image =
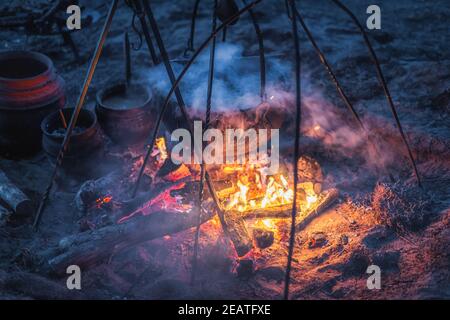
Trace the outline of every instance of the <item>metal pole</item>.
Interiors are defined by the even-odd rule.
[[[164,44],[156,21],[150,6],[147,0],[142,0],[142,3],[138,0],[136,3],[136,8],[144,8],[145,13],[149,19],[152,30],[154,35],[164,64],[171,83],[173,85],[175,81],[175,76],[174,72],[170,63],[169,57]],[[132,199],[136,196],[143,174],[145,170],[145,167],[154,144],[154,143],[147,146],[148,150],[144,159],[144,164],[141,168],[134,188],[132,192]],[[177,102],[180,108],[181,112],[185,119],[189,117],[186,110],[185,104],[178,86],[175,91]],[[148,29],[144,18],[143,20],[142,28],[148,32]],[[147,41],[147,35],[146,38]]]
[[[161,56],[162,60],[164,64],[170,80],[172,85],[175,81],[176,78],[172,67],[170,63],[170,60],[163,41],[160,33],[159,28],[155,19],[148,0],[142,0],[144,11],[149,20],[151,28],[156,40]],[[177,101],[182,113],[187,115],[185,104],[179,88],[175,89],[175,94]]]
[[[201,167],[200,179],[199,188],[199,211],[198,218],[195,235],[194,245],[193,262],[191,278],[191,284],[195,283],[196,270],[197,266],[198,248],[198,244],[200,229],[202,213],[202,207],[205,172],[205,164],[202,160]],[[214,75],[215,56],[216,42],[216,37],[213,37],[212,43],[210,51],[209,72],[208,76],[207,99],[205,119],[205,128],[202,130],[207,130],[210,124],[211,113],[212,95]],[[212,33],[214,33],[216,29],[217,25],[217,0],[214,0],[214,8],[212,18]]]
[[[154,146],[163,116],[171,98],[184,76],[202,51],[206,48],[209,43],[224,27],[233,22],[235,18],[241,15],[261,2],[263,0],[256,0],[239,11],[238,13],[231,17],[217,28],[215,32],[210,35],[200,46],[188,61],[171,88],[162,106],[157,118],[150,141],[148,145],[149,146],[146,154],[144,158],[144,161],[134,188],[134,196],[136,193],[141,179],[147,162],[148,162],[151,152],[151,148]],[[207,171],[205,171],[205,179],[208,185],[210,192],[214,199],[215,193]],[[193,134],[192,123],[189,116],[187,113],[183,113],[185,121],[187,122],[191,135]],[[215,200],[216,207],[221,211],[220,205]]]
[[[394,104],[388,87],[380,65],[379,61],[373,48],[363,27],[358,20],[351,10],[350,10],[338,0],[332,0],[335,4],[347,14],[353,21],[359,30],[362,35],[376,69],[378,79],[383,89],[392,113],[399,131],[399,132],[407,150],[410,161],[419,186],[422,187],[421,179],[416,165],[415,160],[410,147],[402,126],[400,122],[399,117]]]
[[[376,144],[372,139],[353,105],[344,91],[334,72],[322,51],[321,51],[316,42],[299,11],[297,10],[294,14],[297,18],[306,34],[308,39],[312,45],[316,52],[322,65],[324,66],[343,101],[346,106],[350,111],[358,124],[359,128],[363,133],[366,137],[368,141],[374,149],[378,158],[380,158],[379,151]],[[390,172],[386,172],[392,180],[394,180],[392,175]]]
[[[75,126],[84,103],[85,98],[99,59],[106,39],[109,32],[114,15],[118,4],[118,0],[112,0],[110,8],[104,25],[102,30],[92,59],[89,66],[87,74],[85,78],[81,92],[79,96],[62,144],[58,155],[56,161],[55,167],[51,176],[50,181],[46,189],[40,202],[38,210],[36,214],[33,226],[35,230],[37,229],[49,195],[59,167],[62,163],[66,151],[69,144],[72,133]]]
[[[288,252],[288,257],[285,275],[284,300],[289,300],[289,286],[293,252],[295,244],[295,229],[297,209],[297,196],[298,174],[298,159],[300,151],[299,148],[301,117],[301,76],[300,78],[301,70],[300,49],[297,25],[297,19],[295,15],[296,9],[295,0],[289,0],[291,9],[292,30],[293,34],[295,49],[295,77],[296,99],[296,113],[295,130],[294,163],[294,189],[291,224],[290,237]]]
[[[147,47],[148,47],[153,64],[156,65],[160,62],[157,56],[150,34],[149,30],[146,23],[145,16],[144,12],[143,11],[142,6],[139,1],[132,1],[134,11],[138,18],[140,22],[142,30],[144,34],[145,39],[147,43]]]
[[[191,51],[191,52],[195,51],[194,44],[195,31],[197,14],[200,0],[196,0],[194,6],[192,14],[191,21],[190,36],[187,43],[187,47],[184,53],[184,56],[187,57],[188,52]]]
[[[260,66],[260,94],[262,102],[267,100],[266,92],[266,64],[265,57],[264,38],[255,14],[253,10],[249,10],[249,12],[255,31],[258,41],[259,50]],[[241,0],[245,6],[247,4],[245,0]]]

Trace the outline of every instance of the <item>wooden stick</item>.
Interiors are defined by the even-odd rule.
[[[67,129],[67,123],[63,112],[62,109],[59,109],[59,113],[61,121],[63,125],[63,128],[66,129]]]
[[[319,203],[313,207],[302,212],[300,214],[297,220],[298,222],[296,225],[296,231],[300,231],[304,229],[308,224],[322,213],[337,201],[339,196],[339,191],[336,189],[331,189],[322,193],[322,200],[319,200]]]
[[[112,0],[112,2],[95,50],[94,55],[91,61],[84,81],[83,86],[78,98],[76,106],[65,134],[64,139],[57,157],[55,166],[54,168],[48,184],[43,195],[38,208],[33,225],[33,229],[37,230],[41,217],[46,205],[49,195],[57,174],[57,172],[62,163],[66,151],[70,141],[71,136],[75,127],[80,113],[83,106],[86,95],[100,57],[105,42],[110,29],[113,18],[118,4],[118,0]]]
[[[243,218],[241,212],[228,212],[224,214],[224,216],[226,229],[225,232],[232,242],[239,257],[246,255],[252,249],[253,245],[252,241],[250,237]]]

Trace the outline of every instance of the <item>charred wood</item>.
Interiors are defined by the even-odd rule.
[[[224,215],[224,222],[223,226],[226,233],[231,240],[239,257],[241,257],[248,253],[253,247],[252,241],[249,234],[247,229],[243,218],[240,212],[235,212],[226,212]]]
[[[0,170],[0,197],[17,215],[22,216],[30,216],[33,212],[33,208],[32,201],[14,184],[9,179],[4,172]]]
[[[137,216],[125,223],[109,226],[99,229],[85,232],[64,238],[59,242],[57,254],[50,250],[48,256],[41,257],[46,260],[51,271],[60,274],[65,273],[67,266],[75,264],[83,268],[88,268],[96,265],[102,262],[113,254],[124,249],[138,244],[144,242],[183,231],[196,226],[198,216],[196,210],[192,211],[185,213],[162,211],[154,212],[147,216]],[[214,213],[208,211],[202,214],[202,224],[213,217]]]

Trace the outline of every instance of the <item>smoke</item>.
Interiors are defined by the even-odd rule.
[[[212,110],[219,112],[252,108],[260,103],[260,83],[259,56],[244,56],[244,49],[241,45],[228,43],[217,43],[216,49],[212,101]],[[210,53],[208,48],[201,53],[182,80],[180,87],[185,102],[193,113],[204,112],[206,105]],[[291,68],[290,63],[285,63],[279,58],[267,57],[266,61],[268,94],[273,86],[283,84],[291,74]],[[164,66],[160,65],[149,70],[141,71],[140,79],[152,88],[157,88],[164,96],[169,92],[171,85],[166,73]],[[176,74],[180,73],[185,65],[172,62]]]
[[[381,152],[373,147],[345,107],[339,107],[327,100],[321,89],[311,85],[310,77],[314,76],[308,73],[307,66],[302,69],[302,129],[303,135],[310,136],[319,140],[325,148],[349,158],[362,157],[370,167],[379,168],[392,163],[394,158],[390,152]],[[260,90],[259,56],[244,56],[244,49],[241,45],[221,42],[216,46],[215,67],[212,100],[212,111],[217,113],[243,110],[255,108],[261,103]],[[284,129],[279,139],[293,142],[294,133],[295,95],[293,91],[294,83],[292,57],[275,57],[271,56],[266,59],[267,81],[266,91],[270,107],[282,111],[287,119],[282,125],[289,127]],[[200,55],[188,71],[181,82],[180,89],[190,113],[196,117],[203,117],[206,109],[207,81],[208,77],[210,52],[207,48]],[[141,72],[141,82],[145,82],[149,87],[156,88],[164,96],[169,92],[171,85],[163,64]],[[180,73],[185,65],[175,62],[171,62],[176,74]],[[235,119],[234,124],[242,123],[242,119]],[[368,125],[369,131],[372,126]]]
[[[376,116],[368,114],[364,115],[361,119],[366,129],[365,131],[361,129],[351,113],[347,108],[343,106],[339,107],[327,101],[321,91],[316,88],[308,88],[307,92],[303,98],[303,107],[305,118],[303,122],[305,134],[318,139],[328,149],[335,151],[347,158],[362,158],[367,166],[376,170],[380,170],[392,165],[399,159],[392,150],[386,147],[388,142],[383,140],[383,130],[388,130],[392,132],[392,126],[387,125],[384,120],[380,123]]]

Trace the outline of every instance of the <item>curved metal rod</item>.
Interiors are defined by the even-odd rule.
[[[338,92],[345,104],[351,112],[353,116],[362,130],[364,131],[366,130],[363,123],[356,110],[343,90],[343,89],[335,74],[323,53],[318,46],[308,27],[306,25],[303,18],[297,9],[295,15],[300,23],[307,36],[307,37],[314,48],[321,62],[327,71],[331,78]]]
[[[368,132],[357,112],[353,105],[344,91],[333,70],[327,60],[325,56],[318,46],[314,38],[309,29],[306,25],[303,18],[298,10],[296,10],[295,15],[298,19],[310,42],[314,48],[318,56],[321,63],[326,69],[340,96],[349,110],[352,114],[359,126],[359,129],[363,132],[367,139],[374,149],[378,158],[379,156],[379,151],[376,144],[371,137]],[[391,173],[387,172],[392,181],[394,180]]]
[[[160,33],[157,22],[154,16],[153,12],[151,8],[148,0],[134,1],[137,3],[141,2],[144,11],[150,23],[151,28],[155,37],[159,50],[164,65],[171,84],[175,83],[175,74],[172,67],[170,63],[169,57]],[[185,105],[184,100],[179,89],[176,87],[175,93],[176,99],[181,112],[184,117],[187,118],[187,111]],[[142,166],[138,176],[138,179],[132,192],[132,197],[133,199],[136,195],[146,166]],[[142,26],[143,29],[149,30],[145,22]],[[147,154],[144,162],[147,163],[149,154]],[[150,146],[150,150],[154,146]]]
[[[285,276],[284,299],[289,300],[289,286],[293,252],[295,244],[295,232],[297,208],[297,196],[298,174],[298,160],[300,151],[299,149],[301,118],[301,63],[299,39],[297,25],[297,20],[295,14],[292,17],[292,30],[295,48],[295,71],[296,105],[295,130],[294,163],[294,190],[292,210],[291,225],[288,255]],[[295,0],[289,0],[290,3],[291,13],[296,12],[296,7]],[[288,15],[289,17],[289,10]]]
[[[215,30],[200,46],[187,63],[173,84],[170,90],[158,115],[155,125],[142,166],[135,188],[135,190],[138,190],[140,178],[147,163],[153,147],[166,109],[173,94],[178,87],[182,79],[199,55],[207,46],[212,39],[226,26],[234,21],[238,17],[262,1],[263,0],[255,0],[255,1],[246,6],[237,13],[228,19]],[[210,192],[214,200],[216,196],[213,187],[208,172],[205,170],[205,178]],[[188,115],[183,113],[183,114],[188,124],[191,135],[193,131],[192,127],[192,123],[188,117]],[[214,201],[217,208],[220,212],[222,211],[218,202]],[[224,218],[219,215],[219,218]]]
[[[263,35],[255,14],[253,10],[249,10],[249,12],[255,31],[258,41],[259,48],[260,66],[260,79],[261,85],[260,92],[261,100],[264,101],[267,99],[266,92],[266,70],[265,51]],[[241,0],[245,6],[247,4],[245,0]]]
[[[368,38],[367,34],[357,18],[347,7],[337,0],[332,0],[333,4],[334,3],[348,15],[353,21],[359,30],[362,35],[376,69],[378,79],[383,89],[389,105],[402,139],[406,147],[410,161],[412,166],[419,186],[422,187],[421,179],[409,144],[401,124],[394,104],[388,87],[384,76],[382,72],[380,64],[375,52]]]
[[[201,167],[199,187],[199,211],[197,221],[194,243],[193,263],[192,268],[191,280],[191,284],[194,284],[195,280],[197,266],[198,250],[198,245],[202,215],[202,206],[204,190],[205,164],[202,160]],[[211,113],[212,95],[214,75],[215,58],[216,42],[216,37],[213,37],[212,44],[210,50],[209,72],[208,76],[207,99],[206,105],[205,124],[205,128],[202,130],[207,130],[210,124]],[[214,0],[214,8],[212,18],[212,29],[211,33],[214,33],[217,27],[217,0]]]
[[[152,39],[150,35],[149,29],[147,27],[145,18],[145,14],[143,10],[142,4],[138,1],[133,1],[132,4],[131,8],[134,12],[135,14],[138,18],[141,25],[142,32],[144,35],[152,60],[152,61],[155,66],[159,64],[159,60],[154,47]],[[139,37],[142,42],[142,37],[138,31],[135,32],[138,33]]]
[[[194,46],[194,39],[195,35],[196,21],[199,4],[200,0],[196,0],[194,6],[192,14],[191,21],[190,36],[187,43],[187,47],[184,52],[185,57],[189,51],[193,52],[195,51]]]

